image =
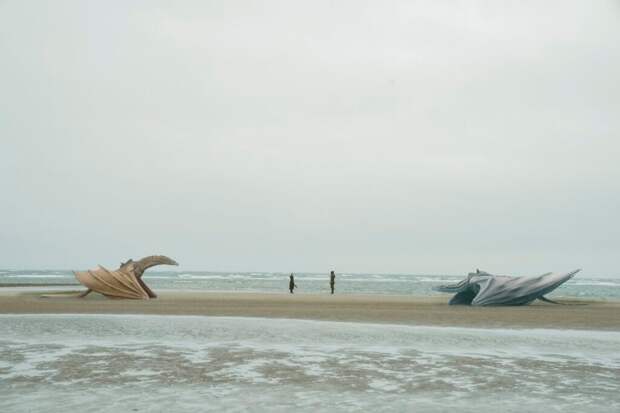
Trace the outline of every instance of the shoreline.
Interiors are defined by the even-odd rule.
[[[225,293],[219,292],[159,291],[159,298],[151,300],[125,300],[109,299],[97,294],[92,294],[82,299],[74,297],[78,290],[61,292],[57,290],[15,291],[0,290],[0,314],[126,314],[149,315],[191,315],[293,319],[416,325],[429,326],[489,328],[533,328],[620,331],[620,301],[604,301],[560,299],[564,302],[583,305],[554,305],[538,301],[523,307],[483,307],[451,306],[447,304],[450,295],[427,297],[384,295],[347,295],[264,293]]]

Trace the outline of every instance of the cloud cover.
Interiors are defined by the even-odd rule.
[[[479,266],[496,272],[534,273],[583,267],[588,275],[619,275],[616,259],[620,244],[620,115],[620,4],[615,1],[586,2],[410,1],[233,1],[221,2],[25,2],[0,2],[0,267],[84,268],[153,253],[164,253],[177,259],[185,269],[311,271],[462,273]]]

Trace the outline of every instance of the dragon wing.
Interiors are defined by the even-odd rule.
[[[83,285],[92,290],[110,298],[148,299],[149,295],[133,274],[120,270],[110,271],[101,266],[94,270],[90,270],[82,272],[78,271],[74,272],[76,279]]]

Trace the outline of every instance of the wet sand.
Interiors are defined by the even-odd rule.
[[[620,331],[620,302],[592,301],[570,301],[584,305],[556,305],[538,302],[522,307],[487,307],[447,306],[449,296],[429,297],[366,295],[269,294],[261,293],[224,293],[160,291],[159,298],[152,300],[116,300],[93,294],[83,299],[57,292],[50,292],[46,298],[41,297],[42,292],[7,289],[0,292],[0,314],[39,314],[52,313],[75,314],[141,314],[263,317],[400,324],[435,326],[450,326],[492,328],[552,328]]]

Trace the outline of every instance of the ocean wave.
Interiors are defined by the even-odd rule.
[[[616,287],[620,287],[620,283],[616,283],[611,281],[576,281],[570,282],[570,281],[566,284],[568,285],[579,286],[595,286]]]
[[[288,275],[266,277],[262,276],[260,277],[245,275],[205,275],[179,274],[177,277],[182,280],[203,280],[238,281],[260,282],[267,281],[284,281],[288,280]],[[375,284],[384,283],[413,283],[418,280],[411,278],[400,279],[398,278],[361,278],[349,277],[341,281],[348,283],[371,283]],[[329,282],[329,277],[325,276],[320,277],[301,275],[294,275],[297,282]],[[336,279],[336,283],[340,282],[338,276]],[[449,280],[451,283],[453,280]]]
[[[462,278],[458,277],[452,278],[443,278],[423,277],[415,277],[416,282],[433,283],[451,283],[460,281]]]
[[[189,274],[178,274],[177,277],[181,279],[206,280],[263,280],[266,278],[253,276],[242,274],[217,274],[211,275]]]
[[[73,278],[73,274],[60,275],[58,274],[12,274],[8,275],[4,275],[4,278],[43,278],[41,279],[50,278]]]

